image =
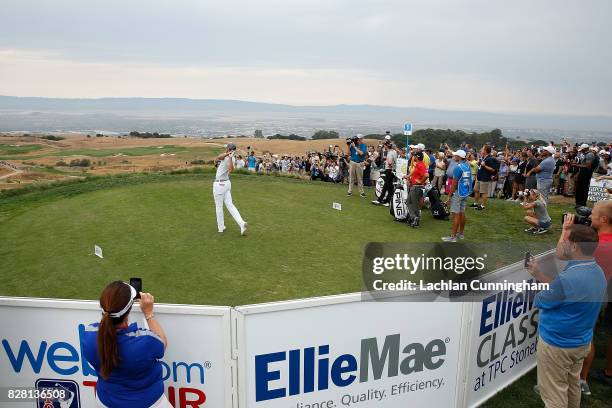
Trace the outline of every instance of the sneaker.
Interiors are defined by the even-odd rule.
[[[384,207],[389,207],[390,205],[390,203],[388,202],[386,202],[382,204]]]
[[[347,196],[352,196],[352,192],[347,192]]]
[[[409,224],[411,226],[409,227],[415,228],[419,227],[420,221],[418,217],[414,217],[416,218]]]
[[[511,197],[509,198],[505,201],[512,202],[515,200]]]
[[[456,237],[458,239],[463,240],[464,238],[464,234],[457,234]]]
[[[590,396],[591,394],[590,388],[587,382],[586,381],[581,379],[580,382],[580,386],[582,395],[586,396]]]
[[[244,223],[241,227],[240,230],[241,236],[245,236],[247,231],[247,224],[245,221]]]
[[[217,231],[220,233],[223,233],[224,232],[226,228],[225,227],[222,229]]]
[[[457,238],[456,237],[448,236],[444,236],[446,237],[442,237],[442,241],[447,242],[457,242]]]
[[[531,227],[524,230],[524,231],[528,233],[534,232],[538,229],[534,227]]]
[[[475,208],[479,206],[480,205],[476,202],[475,202],[471,204],[470,205],[471,208]]]
[[[539,228],[537,230],[533,231],[533,234],[543,234],[549,231],[547,230],[549,229]]]
[[[360,197],[365,198],[368,196],[364,193],[360,193]]]
[[[381,205],[382,203],[377,200],[373,200],[371,203],[375,205]]]
[[[475,207],[475,210],[481,211],[486,209],[485,208],[483,205],[479,205]]]

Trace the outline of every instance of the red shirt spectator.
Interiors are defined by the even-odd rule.
[[[427,173],[428,175],[428,170],[423,161],[417,161],[413,170],[412,176],[411,176],[410,180],[410,184],[413,185],[418,185],[423,184],[422,182],[423,178]]]

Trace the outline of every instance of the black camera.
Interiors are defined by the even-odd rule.
[[[347,138],[346,137],[346,141],[347,145],[351,145],[349,144],[353,143],[357,144],[359,139],[357,136],[353,136],[355,137]]]
[[[574,220],[574,224],[584,225],[591,226],[591,221],[590,217],[592,212],[591,208],[584,206],[579,206],[575,208],[576,214]],[[563,213],[562,224],[565,220],[565,217],[570,213]]]

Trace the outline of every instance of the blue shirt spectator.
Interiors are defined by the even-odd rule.
[[[363,156],[358,154],[356,148],[354,144],[351,144],[350,149],[350,153],[351,161],[358,162],[363,162],[367,156],[367,146],[365,143],[361,143],[357,146],[364,154]]]
[[[552,180],[555,167],[555,159],[551,156],[547,156],[539,165],[540,171],[536,174],[536,178],[538,181],[547,180]]]
[[[162,339],[150,330],[139,328],[136,323],[132,323],[125,329],[117,330],[117,341],[120,359],[118,366],[113,369],[109,378],[105,381],[102,377],[98,377],[96,392],[99,399],[103,404],[109,407],[123,407],[144,408],[152,406],[164,393],[164,385],[162,379],[162,367],[159,361],[164,355],[164,344]],[[97,372],[100,368],[100,361],[97,346],[97,338],[99,323],[94,323],[86,326],[81,345],[85,356]]]
[[[453,173],[453,179],[456,179],[458,181],[457,188],[457,192],[460,198],[464,198],[468,197],[472,191],[472,178],[471,169],[469,165],[464,161],[463,161],[455,166]]]
[[[593,328],[600,311],[606,288],[606,280],[602,268],[593,260],[570,260],[565,268],[550,284],[549,290],[539,292],[535,299],[535,305],[539,310],[539,330],[541,338],[547,343],[560,348],[573,348],[583,346],[591,342],[593,335]]]

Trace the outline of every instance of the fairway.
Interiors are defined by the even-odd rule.
[[[111,280],[142,276],[146,290],[154,293],[160,302],[220,305],[235,305],[360,291],[363,248],[368,242],[437,242],[450,230],[450,222],[433,220],[427,210],[420,229],[412,229],[401,223],[393,222],[386,208],[371,205],[370,199],[345,196],[346,186],[269,176],[235,175],[232,190],[234,201],[249,225],[249,236],[241,237],[237,226],[226,213],[226,233],[217,233],[211,188],[212,174],[159,174],[96,178],[80,183],[66,184],[21,195],[0,198],[0,268],[3,280],[0,295],[90,299],[96,299],[101,288]],[[519,205],[495,200],[485,214],[470,212],[466,239],[479,242],[554,243],[558,236],[558,227],[545,236],[530,236],[523,233],[522,210]],[[93,244],[103,247],[104,260],[93,256]],[[550,215],[557,220],[563,208],[554,205]],[[342,203],[342,211],[332,210],[332,202]]]

